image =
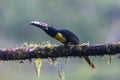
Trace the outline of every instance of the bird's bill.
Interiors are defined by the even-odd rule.
[[[30,21],[30,25],[32,25],[38,27],[42,29],[48,29],[49,25],[45,23],[36,21],[32,21],[31,23]]]

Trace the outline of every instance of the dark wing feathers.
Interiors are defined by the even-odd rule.
[[[61,29],[60,32],[61,34],[62,32],[62,34],[67,40],[67,42],[70,42],[75,45],[80,43],[79,38],[72,32],[68,30]]]

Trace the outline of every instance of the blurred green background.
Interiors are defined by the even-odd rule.
[[[90,44],[103,43],[107,40],[108,42],[112,37],[113,38],[110,34],[112,31],[114,25],[119,26],[118,24],[120,19],[119,10],[120,6],[120,0],[0,0],[0,48],[11,48],[20,46],[23,42],[28,42],[41,43],[44,41],[48,41],[49,39],[52,44],[62,44],[51,38],[41,30],[35,27],[29,25],[29,22],[34,21],[32,20],[44,22],[59,28],[65,28],[70,30],[76,33],[79,37],[82,43],[85,42],[90,42]],[[108,65],[107,62],[109,58],[108,56],[103,56],[105,57],[91,57],[98,68],[95,71],[91,69],[88,65],[84,60],[85,59],[74,58],[70,58],[70,60],[66,63],[65,64],[63,59],[59,59],[57,66],[51,65],[48,60],[43,62],[43,63],[40,80],[59,80],[58,71],[60,68],[60,63],[64,65],[64,69],[65,77],[66,80],[120,80],[120,75],[119,77],[120,71],[119,69],[120,65],[119,60],[115,56],[111,65]],[[18,64],[20,63],[16,61],[11,61],[7,62],[4,62],[0,64],[0,80],[35,80],[37,76],[37,75],[35,71],[35,63],[33,62],[31,63],[27,62],[23,64]],[[115,29],[114,32],[116,32]],[[109,35],[109,40],[108,39]]]

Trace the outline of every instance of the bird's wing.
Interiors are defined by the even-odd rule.
[[[69,42],[75,45],[80,43],[79,38],[72,32],[68,30],[62,30],[59,32],[63,34],[62,35],[67,39],[67,42]]]

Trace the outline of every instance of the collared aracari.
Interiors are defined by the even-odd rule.
[[[48,35],[57,40],[65,45],[76,45],[80,44],[80,41],[78,37],[72,32],[68,30],[64,29],[58,29],[54,27],[52,27],[52,26],[45,23],[36,21],[32,21],[31,23],[30,21],[30,25],[33,25],[39,28],[40,28],[48,34]],[[87,62],[91,67],[93,69],[97,68],[95,66],[89,58],[88,56],[84,56],[84,57]]]

